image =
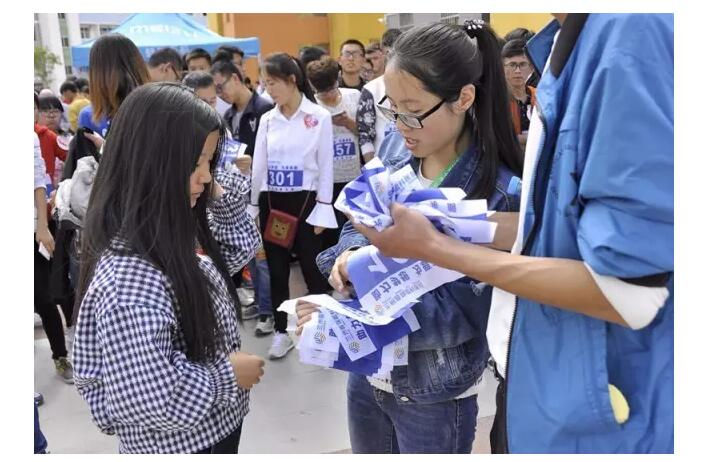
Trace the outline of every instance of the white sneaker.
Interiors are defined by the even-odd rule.
[[[237,288],[237,292],[239,300],[242,306],[245,307],[252,305],[255,301],[254,294],[254,290],[246,288]]]
[[[264,336],[270,334],[274,331],[274,320],[273,316],[267,316],[266,321],[258,321],[255,328],[255,334],[259,336]]]
[[[276,332],[274,336],[273,341],[268,353],[270,359],[276,359],[283,358],[290,350],[294,348],[294,343],[290,337],[287,333],[282,333]]]

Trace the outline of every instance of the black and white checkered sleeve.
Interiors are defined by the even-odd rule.
[[[207,364],[195,363],[187,359],[183,352],[174,349],[172,335],[176,322],[171,308],[133,305],[129,306],[116,306],[103,312],[98,320],[104,372],[103,378],[107,394],[104,404],[110,403],[110,413],[113,419],[124,424],[144,426],[163,431],[183,431],[195,427],[217,406],[232,406],[237,403],[236,390],[236,379],[228,358],[224,353],[219,354],[214,361]]]
[[[216,179],[226,192],[219,200],[212,202],[209,208],[209,224],[214,237],[219,243],[229,273],[233,275],[252,259],[261,245],[260,234],[253,220],[246,211],[250,190],[250,179],[235,171],[228,172],[219,169],[216,173]]]

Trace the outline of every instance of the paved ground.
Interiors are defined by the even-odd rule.
[[[264,378],[251,392],[251,412],[245,419],[240,449],[242,453],[318,453],[349,452],[350,445],[347,431],[345,389],[346,373],[299,363],[297,350],[293,350],[284,360],[266,362]],[[41,426],[49,443],[51,453],[117,453],[116,438],[100,433],[92,422],[88,408],[73,386],[65,384],[55,375],[49,346],[41,327],[35,327],[35,390],[44,394],[45,404],[39,408]],[[480,394],[480,411],[473,453],[489,453],[489,433],[495,408],[493,399],[496,385],[490,374],[486,373],[485,387]],[[254,336],[255,320],[244,321],[242,328],[243,349],[265,357],[272,337],[258,338]],[[304,287],[299,270],[292,271],[292,296],[302,296]]]

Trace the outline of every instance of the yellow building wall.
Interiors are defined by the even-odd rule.
[[[385,30],[385,26],[383,21],[384,13],[332,13],[328,14],[330,31],[330,52],[332,57],[337,59],[339,56],[340,45],[347,39],[357,39],[366,46],[373,41],[380,41]]]
[[[533,31],[538,32],[554,18],[548,13],[490,13],[490,23],[492,27],[499,36],[503,36],[512,30],[519,27],[523,27]]]

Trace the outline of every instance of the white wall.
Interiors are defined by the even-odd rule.
[[[64,66],[63,48],[61,42],[61,37],[58,14],[54,13],[40,13],[38,16],[41,33],[41,41],[42,46],[52,53],[58,56],[61,62],[55,66],[50,76],[52,80],[50,88],[54,93],[58,94],[60,86],[66,79],[66,74]]]

